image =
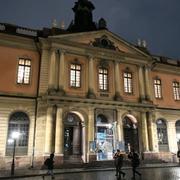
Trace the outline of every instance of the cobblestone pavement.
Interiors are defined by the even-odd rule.
[[[142,177],[140,179],[137,175],[136,180],[180,180],[180,167],[167,167],[165,168],[147,168],[139,169],[138,171],[142,173]],[[55,180],[117,180],[117,178],[115,175],[115,171],[111,171],[103,171],[89,172],[71,173],[59,174],[55,174]],[[132,176],[132,174],[131,169],[124,169],[126,170],[122,170],[126,173],[126,175],[124,179],[123,178],[120,180],[131,180]],[[43,180],[43,179],[40,175],[39,177],[35,177],[23,178],[25,180],[30,180],[28,179],[37,180]],[[52,178],[48,176],[46,176],[45,175],[44,180],[49,180]]]

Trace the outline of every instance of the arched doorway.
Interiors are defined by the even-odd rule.
[[[176,129],[176,137],[178,149],[180,149],[180,120],[178,120],[175,125]]]
[[[123,130],[124,134],[125,150],[127,152],[131,150],[132,147],[135,151],[139,152],[139,145],[138,130],[137,121],[134,116],[130,115],[128,115],[124,117],[123,122]]]
[[[168,142],[167,127],[165,120],[161,119],[159,119],[159,121],[158,119],[156,123],[157,127],[157,133],[158,139],[159,151],[166,152],[170,151],[169,150]]]
[[[65,158],[70,156],[74,156],[79,157],[82,155],[82,127],[80,118],[74,113],[68,113],[64,121],[64,154]]]

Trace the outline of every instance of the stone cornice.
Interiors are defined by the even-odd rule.
[[[26,101],[27,103],[27,101],[30,102],[35,102],[35,98],[30,98],[28,97],[29,98],[25,97],[9,96],[0,96],[0,100],[1,104],[3,101],[7,102],[8,100],[9,102],[13,101],[17,102],[17,103]]]
[[[113,101],[107,100],[89,99],[82,98],[68,97],[61,97],[54,95],[50,95],[45,97],[41,100],[43,100],[47,99],[47,102],[54,104],[65,104],[67,103],[69,107],[69,103],[71,103],[71,105],[76,106],[95,106],[101,107],[100,106],[106,107],[105,106],[112,109],[121,107],[122,108],[128,109],[128,108],[132,109],[137,108],[137,109],[141,108],[142,109],[151,110],[155,108],[156,106],[151,104],[143,103],[145,104],[140,103],[124,102]]]
[[[15,97],[20,98],[36,98],[36,95],[31,95],[23,93],[14,93],[4,92],[0,92],[0,97],[8,97],[12,98],[10,97],[15,98],[13,97],[17,98]]]
[[[180,66],[174,66],[166,64],[158,63],[157,63],[155,67],[154,66],[153,71],[161,72],[173,74],[178,75],[180,75]]]
[[[15,48],[30,50],[37,51],[37,49],[34,39],[28,38],[12,35],[1,33],[0,34],[0,46],[5,46]]]
[[[180,116],[180,109],[164,108],[161,108],[157,107],[155,111],[156,112],[161,112],[169,114],[177,115],[178,113]]]

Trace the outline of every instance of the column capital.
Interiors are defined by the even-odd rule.
[[[55,52],[56,53],[57,52],[57,48],[53,47],[51,47],[50,50],[51,53]]]
[[[94,60],[94,55],[90,54],[88,54],[87,57],[89,60]]]
[[[115,65],[119,65],[121,61],[119,60],[114,60],[114,63]]]
[[[59,49],[57,50],[59,54],[66,54],[67,52],[67,51],[63,49]]]

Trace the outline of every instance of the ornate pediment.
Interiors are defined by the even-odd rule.
[[[110,41],[106,35],[104,35],[99,38],[95,38],[95,40],[90,42],[91,45],[95,47],[106,48],[107,49],[116,50],[120,51],[119,48],[114,45],[114,42]]]

